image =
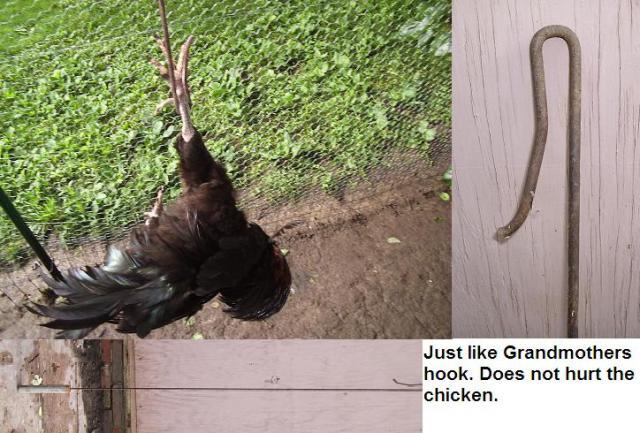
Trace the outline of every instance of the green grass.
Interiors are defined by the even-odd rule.
[[[436,53],[450,37],[450,7],[447,0],[287,1],[222,1],[187,0],[167,2],[174,49],[190,34],[195,34],[190,73],[195,125],[204,133],[210,150],[225,164],[237,187],[251,187],[251,192],[274,202],[295,197],[312,185],[331,190],[345,178],[358,179],[385,162],[385,157],[393,150],[412,149],[427,158],[431,140],[450,126],[450,53]],[[160,185],[169,186],[169,196],[177,196],[176,155],[171,145],[180,124],[170,108],[154,116],[155,105],[169,94],[165,84],[157,76],[147,60],[160,55],[150,36],[160,30],[155,1],[13,0],[0,5],[0,183],[39,236],[53,232],[65,242],[111,232],[140,218]],[[1,260],[19,255],[24,247],[7,218],[0,218]]]

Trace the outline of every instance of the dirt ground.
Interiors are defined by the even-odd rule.
[[[293,277],[292,295],[282,311],[264,322],[245,322],[232,319],[222,311],[223,305],[214,300],[192,319],[180,321],[152,332],[148,338],[182,339],[189,338],[381,338],[411,339],[450,338],[450,322],[451,298],[450,240],[451,236],[450,203],[441,200],[438,193],[447,189],[440,179],[444,167],[403,174],[402,178],[367,186],[354,191],[347,191],[343,197],[316,196],[265,214],[259,207],[252,208],[248,215],[272,232],[294,220],[298,224],[286,230],[277,240],[281,248],[286,250]],[[5,273],[0,276],[4,293],[0,298],[0,338],[46,338],[54,336],[52,331],[35,325],[41,320],[16,306],[37,293],[37,278],[30,277],[27,284],[14,273]],[[86,263],[97,263],[104,252],[104,245],[92,245],[79,257]],[[95,330],[89,337],[119,337],[110,324]]]

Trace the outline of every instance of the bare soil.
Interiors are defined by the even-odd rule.
[[[222,311],[224,306],[214,300],[189,321],[183,320],[152,332],[149,338],[181,339],[194,338],[374,338],[412,339],[449,338],[451,334],[451,246],[450,203],[441,200],[438,193],[447,189],[439,179],[445,168],[440,167],[403,174],[400,178],[363,186],[334,198],[320,193],[301,201],[268,212],[255,205],[248,214],[272,233],[282,226],[294,222],[277,240],[281,248],[288,251],[287,256],[293,275],[292,295],[282,311],[264,322],[245,322],[232,319]],[[38,280],[32,269],[33,263],[28,263],[18,271],[3,273],[0,278],[4,294],[0,296],[0,338],[50,338],[55,333],[37,325],[41,320],[16,306],[28,298],[37,296]],[[105,248],[103,243],[86,246],[60,265],[99,262]],[[109,324],[95,331],[90,337],[120,337]]]

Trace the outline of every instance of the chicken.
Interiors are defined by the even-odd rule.
[[[66,302],[50,306],[34,303],[26,306],[31,312],[53,319],[42,326],[60,330],[57,337],[81,339],[103,323],[116,323],[118,332],[147,336],[152,330],[196,313],[209,301],[218,295],[233,317],[245,320],[262,320],[280,311],[290,293],[291,277],[287,262],[277,245],[257,224],[249,223],[237,206],[233,186],[222,165],[215,160],[205,147],[202,137],[192,124],[190,113],[190,96],[187,81],[187,68],[192,36],[183,44],[177,63],[173,63],[166,26],[165,39],[158,42],[167,60],[167,66],[151,61],[171,86],[172,98],[160,104],[174,103],[182,122],[182,130],[174,143],[179,155],[179,173],[181,181],[181,196],[165,209],[162,204],[163,190],[159,191],[156,201],[143,224],[133,230],[127,248],[109,247],[103,264],[69,269],[60,281],[43,275],[43,279],[56,295],[64,298]]]

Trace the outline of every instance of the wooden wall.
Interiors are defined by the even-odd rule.
[[[127,427],[136,422],[131,420],[128,384],[126,380],[128,367],[122,341],[106,340],[95,341],[45,340],[0,340],[0,432],[15,433],[93,433],[98,430],[104,433],[136,433]],[[89,375],[95,376],[95,383],[88,379]],[[96,350],[88,350],[88,346],[93,344]],[[94,374],[87,369],[96,370]]]
[[[66,385],[74,389],[79,384],[76,372],[77,363],[72,342],[48,340],[0,340],[0,404],[3,408],[0,412],[0,431],[14,433],[84,433],[83,411],[78,409],[82,399],[76,389],[60,394],[18,392],[18,386],[31,386],[38,382],[40,387]]]
[[[457,337],[558,337],[566,335],[566,190],[568,59],[566,45],[559,39],[547,41],[544,48],[550,116],[549,137],[532,214],[519,232],[502,245],[494,239],[495,231],[513,216],[521,193],[533,139],[534,121],[528,44],[536,31],[547,24],[563,24],[573,29],[581,40],[583,57],[582,126],[580,296],[579,326],[581,337],[640,336],[640,150],[636,150],[640,135],[640,0],[455,0],[453,42],[453,160],[454,170],[453,247],[453,335]]]
[[[258,432],[262,433],[301,432],[341,432],[358,433],[421,432],[421,342],[417,340],[394,341],[302,340],[183,341],[144,340],[135,342],[136,433],[170,433],[181,431],[193,433]]]
[[[132,340],[126,341],[102,340],[88,349],[88,341],[35,340],[2,340],[0,344],[0,413],[0,431],[11,433],[92,433],[100,429],[103,433],[248,432],[273,433],[289,432],[408,433],[421,431],[421,340],[221,340]],[[43,380],[36,385],[32,382],[36,376]],[[61,393],[52,393],[51,389],[63,388]]]

